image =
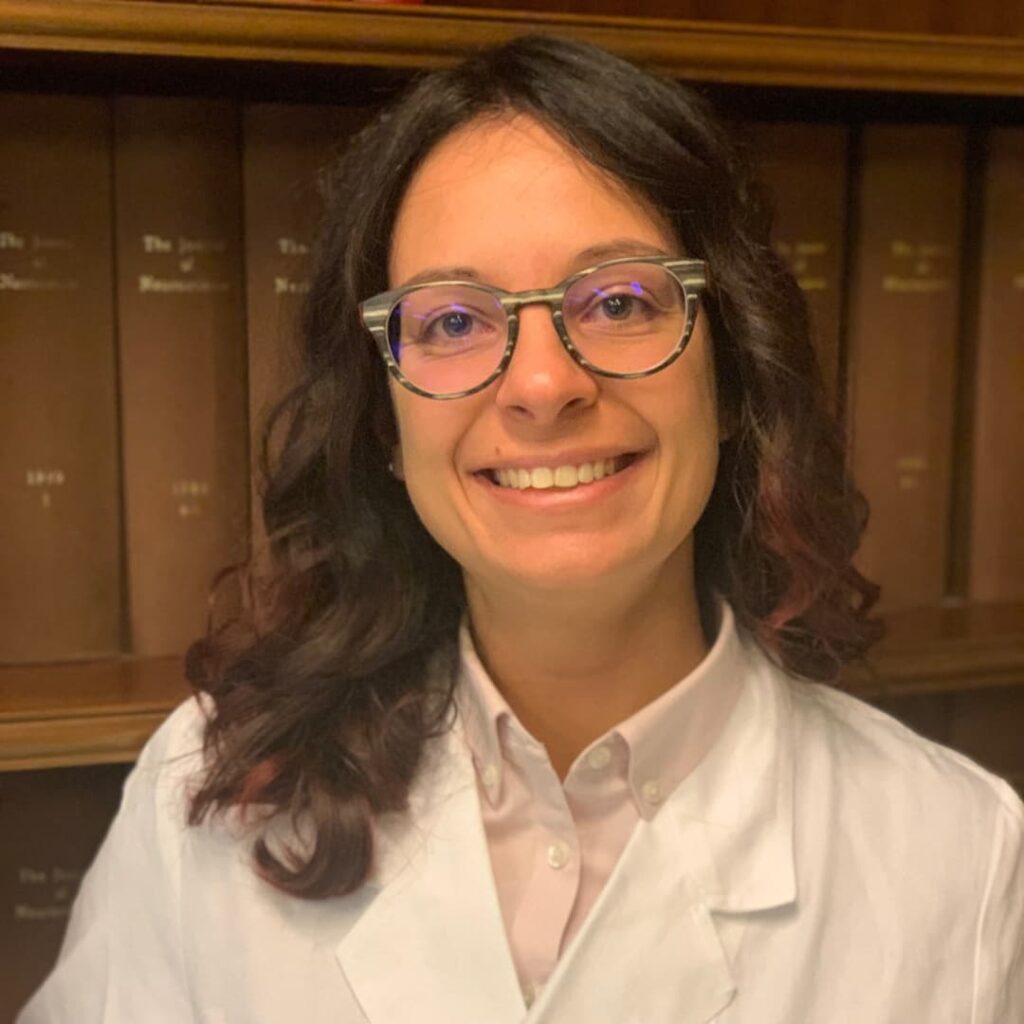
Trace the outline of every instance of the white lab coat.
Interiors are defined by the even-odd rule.
[[[524,1006],[504,932],[482,825],[475,779],[459,724],[439,742],[413,793],[411,818],[389,821],[375,880],[350,897],[307,902],[279,894],[253,876],[244,847],[226,827],[183,828],[183,783],[197,764],[201,716],[194,701],[180,707],[150,742],[127,785],[122,809],[83,885],[56,970],[19,1017],[19,1024],[498,1024],[1020,1024],[1024,1021],[1024,806],[1008,785],[958,754],[914,735],[887,716],[836,690],[787,677],[745,639],[750,669],[741,696],[718,742],[649,822],[641,820],[586,922],[531,1008]]]

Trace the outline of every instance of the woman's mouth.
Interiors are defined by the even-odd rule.
[[[567,490],[585,486],[612,476],[626,468],[638,459],[641,453],[635,452],[598,460],[557,466],[524,467],[512,467],[482,470],[479,474],[500,488],[518,490],[541,490],[554,489]]]

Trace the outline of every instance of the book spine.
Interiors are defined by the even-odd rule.
[[[310,260],[322,211],[321,179],[334,153],[371,114],[370,108],[251,103],[243,107],[243,165],[245,262],[248,340],[250,448],[252,455],[252,538],[254,547],[261,547],[265,537],[260,504],[263,481],[258,477],[258,457],[263,429],[271,409],[300,378],[299,317],[302,300],[309,287]]]
[[[115,193],[126,520],[132,650],[139,655],[179,654],[204,631],[210,586],[218,570],[245,557],[248,532],[248,464],[244,322],[241,256],[240,133],[236,106],[222,101],[126,97],[115,99]]]
[[[761,180],[767,188],[774,207],[773,242],[778,251],[786,258],[807,300],[813,340],[830,408],[838,414],[840,355],[840,331],[843,294],[847,206],[849,128],[843,125],[784,122],[753,122],[744,127],[756,157]]]
[[[1024,330],[1024,128],[1001,128],[990,131],[984,182],[984,206],[981,240],[970,508],[968,597],[975,602],[1024,601],[1024,535],[1018,519],[1024,500]]]
[[[23,662],[87,658],[117,653],[121,645],[120,508],[112,263],[110,109],[105,101],[89,98],[3,94],[0,98],[0,331],[4,361],[0,377],[0,643],[0,661]]]
[[[871,504],[870,520],[856,561],[862,572],[883,586],[879,609],[887,612],[941,604],[945,596],[949,551],[954,390],[960,281],[965,136],[962,128],[942,126],[871,125],[863,134],[857,253],[854,266],[848,349],[848,412],[853,476]]]
[[[31,771],[0,772],[0,907],[4,923],[0,937],[0,1021],[14,1021],[17,1012],[43,981],[57,959],[68,918],[81,878],[93,859],[119,805],[128,765],[104,765]]]

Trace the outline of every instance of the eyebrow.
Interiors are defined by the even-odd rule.
[[[583,249],[572,260],[570,274],[590,264],[622,256],[667,256],[671,255],[658,246],[632,239],[620,238]],[[464,280],[483,281],[483,277],[475,268],[464,266],[448,266],[425,269],[407,279],[404,284],[396,287],[404,287],[432,281],[453,280]]]

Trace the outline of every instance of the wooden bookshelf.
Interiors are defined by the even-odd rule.
[[[1007,603],[914,610],[887,617],[888,634],[872,653],[871,664],[877,675],[873,676],[862,670],[849,670],[846,679],[855,693],[868,699],[884,696],[901,696],[1024,685],[1024,603]]]
[[[239,69],[248,83],[270,68],[286,70],[289,81],[311,81],[326,70],[347,69],[355,76],[380,70],[403,72],[452,64],[472,50],[529,31],[558,33],[590,42],[682,80],[742,87],[766,86],[868,97],[880,89],[929,98],[932,108],[968,98],[1003,104],[1024,97],[1024,39],[939,36],[776,27],[632,17],[594,16],[297,0],[0,0],[0,75],[6,88],[21,89],[20,70],[32,70],[31,87],[57,91],[79,88],[69,68],[117,69],[118,90],[129,92],[149,68],[181,68],[181,77],[165,76],[158,89],[202,92],[211,75]],[[167,713],[189,694],[180,658],[123,658],[66,664],[0,666],[0,770],[130,761]],[[876,673],[850,672],[843,682],[866,698],[1024,685],[1024,603],[907,612],[890,619],[890,634],[873,659]]]
[[[1024,96],[1024,40],[789,28],[661,19],[348,3],[330,0],[211,0],[192,3],[155,0],[0,0],[0,51],[191,58],[225,62],[262,62],[414,69],[450,64],[474,49],[530,30],[558,33],[585,40],[684,80],[851,90],[889,90],[967,95]]]
[[[0,667],[0,771],[133,761],[147,739],[174,707],[190,695],[180,658],[139,659],[126,657],[118,659]]]
[[[171,710],[190,695],[180,658],[123,658],[85,662],[0,668],[0,771],[133,761],[143,744]],[[905,612],[889,618],[890,634],[878,647],[871,661],[876,674],[851,669],[843,677],[844,686],[865,699],[959,692],[1002,686],[1024,686],[1024,603]]]

